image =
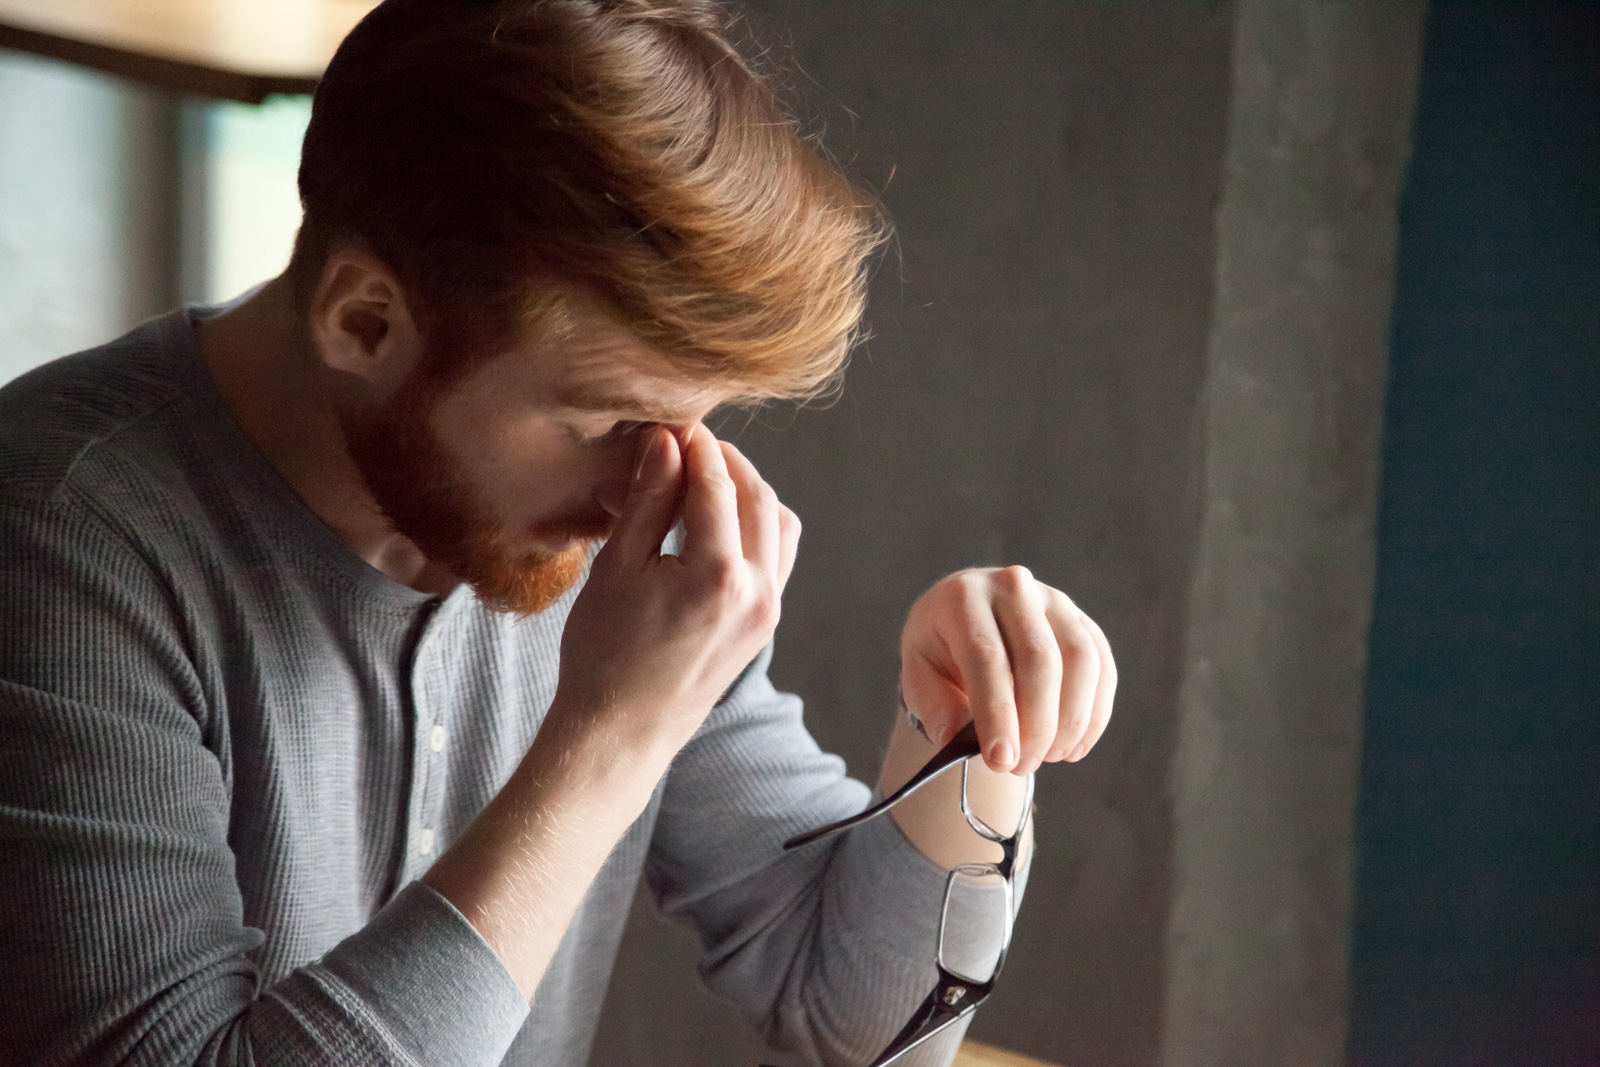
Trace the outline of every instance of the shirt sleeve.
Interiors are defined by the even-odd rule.
[[[668,777],[646,871],[651,891],[663,913],[694,928],[703,947],[699,971],[709,989],[739,1006],[782,1059],[821,1065],[860,1065],[871,1061],[897,1033],[934,985],[936,943],[947,872],[920,853],[889,816],[873,820],[839,837],[785,854],[781,846],[789,837],[862,810],[872,796],[865,785],[846,776],[842,760],[822,752],[802,724],[800,699],[776,691],[767,678],[770,645],[725,696],[705,726],[677,758]],[[908,1066],[949,1063],[965,1029],[964,1021],[900,1061]],[[992,914],[1000,902],[999,892],[959,902],[964,914]]]
[[[414,884],[323,958],[262,989],[252,954],[264,935],[245,925],[228,833],[230,790],[225,753],[214,750],[217,732],[194,671],[181,607],[153,564],[103,516],[59,491],[47,502],[0,501],[0,1062],[39,1064],[415,1065],[445,1063],[484,1067],[498,1063],[527,1014],[527,1004],[489,946],[451,905],[425,886]]]

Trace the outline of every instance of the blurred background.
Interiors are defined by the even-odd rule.
[[[786,69],[796,104],[846,170],[883,196],[898,232],[873,282],[871,334],[832,407],[766,411],[738,436],[807,527],[773,666],[778,683],[806,697],[810,728],[862,778],[874,778],[893,704],[899,622],[919,591],[958,566],[1020,562],[1073,595],[1109,633],[1123,675],[1113,727],[1088,761],[1040,773],[1037,859],[1008,971],[972,1034],[1007,1048],[1073,1067],[1600,1064],[1600,5],[1586,3],[1018,0],[763,0],[747,4],[749,33]],[[308,99],[278,94],[257,105],[203,98],[125,64],[130,80],[41,55],[79,55],[7,30],[1,3],[0,140],[0,380],[114,335],[181,300],[224,300],[282,269],[298,217],[293,178]],[[605,1010],[596,1065],[752,1064],[760,1048],[731,1011],[691,983],[696,946],[640,900]]]

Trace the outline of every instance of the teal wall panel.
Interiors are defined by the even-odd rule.
[[[1411,169],[1402,205],[1379,525],[1379,565],[1369,664],[1353,949],[1350,1061],[1359,1065],[1587,1065],[1600,1062],[1600,5],[1443,3],[1430,8]]]

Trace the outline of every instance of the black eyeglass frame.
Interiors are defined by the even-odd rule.
[[[968,800],[969,760],[981,754],[974,724],[968,724],[908,781],[886,799],[856,815],[794,837],[783,845],[786,851],[836,835],[882,814],[960,761],[962,768],[960,809],[969,826],[982,838],[1000,846],[1003,854],[999,861],[964,863],[948,871],[941,909],[935,960],[938,982],[903,1028],[868,1067],[884,1067],[972,1013],[992,993],[1011,943],[1015,919],[1014,878],[1019,849],[1031,818],[1034,783],[1033,774],[1028,774],[1021,814],[1015,831],[1007,836],[996,830],[972,811]],[[958,876],[977,878],[999,877],[1004,888],[1004,931],[997,958],[988,979],[980,981],[951,968],[944,959],[946,929],[952,895]]]

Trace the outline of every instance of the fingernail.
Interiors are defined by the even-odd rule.
[[[639,481],[645,469],[651,462],[654,456],[660,452],[663,446],[660,429],[656,429],[644,441],[638,451],[638,456],[633,474],[633,481]]]
[[[1087,751],[1087,746],[1083,744],[1079,744],[1066,759],[1070,762],[1076,762],[1082,759]]]
[[[1046,762],[1057,762],[1062,760],[1066,754],[1065,750],[1060,748],[1051,750],[1046,758]]]
[[[1010,769],[1017,758],[1015,747],[1007,740],[1001,740],[992,745],[990,751],[990,760],[991,764],[1003,769]]]
[[[1025,776],[1033,773],[1041,766],[1041,761],[1033,758],[1027,766],[1025,770],[1019,769],[1013,772],[1021,776]]]

